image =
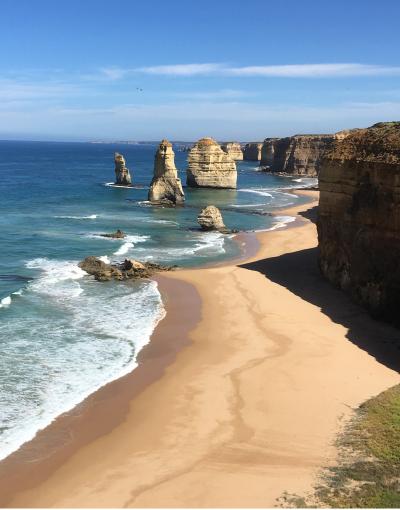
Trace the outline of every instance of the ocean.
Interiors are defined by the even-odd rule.
[[[127,257],[186,267],[197,266],[239,256],[240,248],[233,235],[200,232],[196,219],[201,208],[212,203],[220,208],[228,228],[248,231],[280,228],[293,218],[278,214],[280,208],[307,201],[286,189],[314,185],[315,179],[274,176],[259,172],[257,162],[238,162],[238,190],[185,189],[186,205],[175,209],[155,207],[147,203],[147,194],[152,175],[156,144],[109,144],[0,141],[0,459],[6,457],[62,413],[72,408],[101,386],[133,370],[140,350],[149,341],[152,331],[166,313],[155,281],[97,283],[78,267],[77,263],[90,254],[112,261],[121,261]],[[114,179],[114,155],[116,151],[124,155],[133,179],[133,188],[118,188],[111,185]],[[175,161],[184,185],[187,153],[175,152]],[[120,228],[128,237],[118,240],[105,238],[100,235]]]

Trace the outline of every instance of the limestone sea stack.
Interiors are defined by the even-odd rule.
[[[240,143],[236,142],[228,142],[221,145],[222,150],[228,154],[232,159],[236,161],[239,160],[243,160],[243,152]]]
[[[123,186],[132,186],[131,177],[129,170],[126,166],[124,156],[116,152],[114,155],[115,167],[115,173],[116,177],[115,184]]]
[[[259,161],[261,158],[261,151],[262,143],[257,142],[253,142],[251,143],[247,143],[244,148],[243,155],[243,159],[246,160],[255,161]]]
[[[198,216],[197,220],[202,229],[206,231],[219,231],[224,233],[229,232],[225,225],[223,221],[222,215],[219,209],[213,205],[209,205],[203,209]]]
[[[324,156],[319,177],[320,193],[319,215],[317,224],[319,241],[319,262],[322,273],[333,283],[347,292],[358,302],[364,305],[375,317],[384,319],[400,325],[399,303],[400,299],[400,122],[377,123],[370,128],[351,131],[344,137],[338,137]]]
[[[187,185],[191,187],[230,188],[236,188],[237,177],[237,173],[235,161],[226,153],[214,139],[206,137],[197,141],[189,153],[188,159],[187,178]]]
[[[155,156],[154,167],[154,175],[150,187],[148,198],[149,201],[155,203],[165,203],[173,205],[183,204],[184,200],[184,193],[182,187],[181,181],[178,177],[177,171],[174,160],[174,152],[172,148],[172,145],[168,140],[164,139],[161,142]]]

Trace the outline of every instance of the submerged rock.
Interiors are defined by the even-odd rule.
[[[189,152],[187,174],[187,185],[193,187],[230,188],[236,188],[237,174],[235,161],[225,152],[221,148],[217,142],[211,138],[201,138],[193,147]]]
[[[123,263],[119,264],[109,264],[93,256],[89,256],[78,264],[81,269],[85,271],[99,281],[122,280],[145,278],[149,278],[157,272],[164,271],[169,271],[174,269],[178,266],[165,266],[149,262],[142,263],[133,259],[125,259]]]
[[[116,152],[114,155],[115,169],[115,173],[116,177],[115,184],[126,186],[131,186],[132,182],[131,181],[131,176],[129,170],[126,166],[124,156]]]
[[[113,233],[109,233],[101,234],[102,237],[118,239],[121,239],[126,237],[126,234],[122,231],[119,229]]]
[[[325,277],[351,295],[353,299],[362,304],[376,317],[400,324],[399,306],[400,298],[400,122],[385,122],[376,124],[369,128],[338,133],[335,141],[323,159],[319,176],[320,196],[318,220],[319,256],[320,269]]]
[[[202,210],[198,216],[197,220],[202,229],[206,231],[218,231],[224,233],[229,233],[231,230],[227,229],[223,221],[222,215],[219,209],[213,205],[209,205]]]
[[[148,201],[155,203],[164,203],[176,205],[184,203],[184,193],[182,187],[181,181],[178,176],[174,161],[174,154],[171,143],[165,139],[161,141],[155,156],[154,169],[154,176],[150,186],[148,197]]]

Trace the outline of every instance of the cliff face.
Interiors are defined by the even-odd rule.
[[[126,166],[124,156],[118,153],[114,153],[115,171],[115,176],[116,174],[115,184],[126,186],[131,186],[131,176],[129,170]]]
[[[243,159],[246,160],[255,161],[259,161],[261,157],[261,151],[262,143],[261,143],[255,142],[257,143],[247,143],[244,148],[243,155]]]
[[[271,165],[271,172],[281,172],[298,175],[304,175],[314,177],[318,175],[322,158],[324,153],[329,147],[334,139],[334,135],[295,135],[297,136],[283,138],[268,142],[273,147],[268,151],[273,153],[273,157]]]
[[[225,152],[221,148],[216,141],[211,138],[201,138],[193,147],[189,152],[187,174],[187,185],[193,187],[231,188],[236,188],[237,174],[236,165],[232,158]]]
[[[150,186],[148,198],[150,202],[167,202],[171,204],[180,204],[184,202],[184,194],[181,182],[178,176],[174,161],[174,154],[171,143],[167,140],[163,139],[161,142],[155,156],[154,169],[154,176]]]
[[[221,145],[222,150],[228,154],[233,160],[243,160],[243,152],[240,143],[234,142],[229,142]]]
[[[266,166],[271,167],[273,163],[274,159],[275,149],[275,145],[279,138],[266,138],[263,143],[261,149],[260,162],[260,166]]]
[[[400,324],[399,304],[400,298],[400,122],[394,123],[380,123],[368,128],[348,132],[345,138],[339,137],[324,156],[319,177],[320,195],[318,230],[320,255],[319,260],[321,271],[329,280],[352,295],[355,300],[364,305],[377,317]]]

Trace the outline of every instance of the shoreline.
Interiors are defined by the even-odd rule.
[[[168,296],[171,291],[171,281],[160,274],[153,278],[157,282],[167,316],[157,324],[148,344],[138,354],[138,367],[129,373],[105,384],[71,409],[61,414],[51,423],[36,433],[35,437],[23,444],[16,450],[0,461],[0,505],[5,507],[12,493],[31,488],[45,480],[51,472],[64,462],[77,450],[91,441],[105,434],[122,421],[127,412],[129,401],[149,384],[161,376],[165,369],[173,360],[179,350],[190,343],[189,332],[201,318],[201,302],[193,285],[177,283],[178,290],[186,296],[180,300],[175,294],[172,303]],[[273,228],[260,231],[239,232],[234,238],[241,246],[241,255],[232,258],[191,268],[189,270],[200,270],[213,267],[223,267],[230,264],[243,263],[254,258],[261,247],[257,235],[277,230]],[[173,328],[182,333],[177,341],[171,342],[166,353],[160,345],[164,336]],[[278,209],[273,215],[290,214],[295,215],[305,204]],[[175,322],[177,305],[183,309],[187,307],[191,319],[179,317],[179,322]],[[101,423],[93,433],[88,431],[86,421],[94,420]],[[308,193],[307,189],[288,189],[288,191],[310,196],[309,206],[313,199],[313,193]],[[104,413],[105,406],[112,406],[117,413],[111,418],[109,414]],[[280,229],[293,228],[299,224],[297,219],[284,225]],[[30,467],[34,462],[38,467],[33,474]],[[161,354],[157,357],[157,350],[161,350]],[[156,363],[152,353],[156,353]],[[61,440],[62,445],[56,444]]]
[[[260,270],[244,266],[292,253],[309,246],[313,227],[309,217],[297,216],[297,220],[280,229],[241,235],[258,240],[256,254],[253,246],[238,259],[214,266],[182,270],[156,277],[168,315],[158,325],[148,345],[139,354],[140,365],[131,373],[104,386],[71,412],[69,428],[64,414],[40,433],[36,438],[0,463],[0,493],[11,506],[155,506],[239,506],[272,506],[277,496],[287,489],[292,492],[309,488],[318,467],[335,456],[329,442],[338,430],[338,408],[342,416],[347,414],[342,405],[328,412],[335,416],[326,426],[322,441],[313,442],[308,429],[316,427],[302,416],[303,446],[294,448],[288,466],[277,447],[268,452],[259,449],[259,441],[270,442],[273,436],[278,445],[285,436],[285,452],[290,442],[285,426],[294,434],[293,424],[287,423],[285,396],[282,410],[269,386],[285,384],[285,378],[279,380],[279,371],[264,390],[270,410],[265,414],[250,405],[264,383],[262,376],[250,377],[262,365],[279,363],[293,351],[291,345],[300,331],[284,324],[274,328],[274,319],[281,310],[275,308],[283,296],[285,306],[293,300],[291,314],[299,321],[298,313],[313,313],[315,322],[322,321],[321,314],[283,287],[265,279]],[[349,403],[354,406],[385,385],[398,382],[398,375],[372,360],[368,354],[351,350],[351,356],[369,371],[376,371],[375,377],[364,379],[365,389],[350,390]],[[71,439],[63,453],[59,451],[52,457],[35,462],[35,479],[27,480],[32,464],[27,455],[32,453],[32,443],[36,441],[38,450],[49,449],[51,427],[55,440],[65,433]],[[226,483],[240,483],[232,474],[240,466],[253,473],[246,478],[252,489],[252,500],[244,492],[230,494]],[[233,442],[235,446],[223,463],[201,472],[201,466],[217,449],[224,457],[226,445]],[[199,479],[211,489],[208,500],[204,501],[201,494],[190,492],[183,498],[182,487],[190,487]],[[259,425],[245,423],[256,417],[259,423],[270,420],[279,424],[270,435],[250,433]],[[297,215],[314,207],[315,202],[287,208],[284,213]],[[217,336],[225,337],[229,333],[232,337],[241,336],[230,346],[230,336],[220,345],[216,345]],[[277,303],[260,299],[265,291],[272,292]],[[315,450],[305,460],[304,444],[308,441]],[[110,472],[122,472],[121,480],[110,483]],[[168,463],[171,476],[166,476],[160,464],[163,458]],[[144,469],[133,481],[132,470],[137,465]],[[245,399],[241,393],[243,384],[252,386]],[[321,444],[330,449],[329,455],[321,458]],[[314,405],[310,384],[306,377],[308,396]],[[270,475],[275,489],[264,487]],[[335,324],[335,333],[342,339],[344,332]],[[229,316],[228,322],[218,314],[222,309]],[[268,345],[256,344],[252,336],[263,342],[268,338]],[[100,483],[103,487],[101,499],[96,499]],[[196,419],[188,416],[186,406],[192,409]],[[179,448],[176,452],[171,442],[176,437]],[[260,303],[250,296],[257,289]],[[213,476],[218,476],[219,486],[215,487],[212,482]],[[236,324],[236,311],[244,320]],[[278,481],[271,467],[281,473]],[[279,370],[286,370],[287,358]],[[267,478],[260,479],[260,467]],[[325,343],[317,349],[330,349]],[[306,352],[313,348],[306,341]],[[304,356],[301,348],[296,357]],[[316,193],[301,190],[310,196]],[[129,458],[136,459],[132,466]],[[340,345],[345,350],[351,346]]]
[[[60,415],[48,426],[37,432],[36,436],[0,462],[0,507],[8,506],[13,494],[32,488],[46,480],[51,473],[70,458],[73,453],[92,441],[106,434],[123,421],[128,412],[129,402],[149,385],[163,376],[166,367],[172,363],[180,349],[189,344],[188,332],[200,321],[201,302],[195,288],[183,282],[174,285],[162,277],[156,278],[167,315],[157,325],[149,342],[138,354],[138,366],[129,373],[106,384],[94,392],[72,409]],[[175,321],[176,316],[182,309],[185,313],[184,320]],[[178,292],[171,301],[168,297],[172,290]],[[92,422],[96,423],[96,427],[91,427]]]

